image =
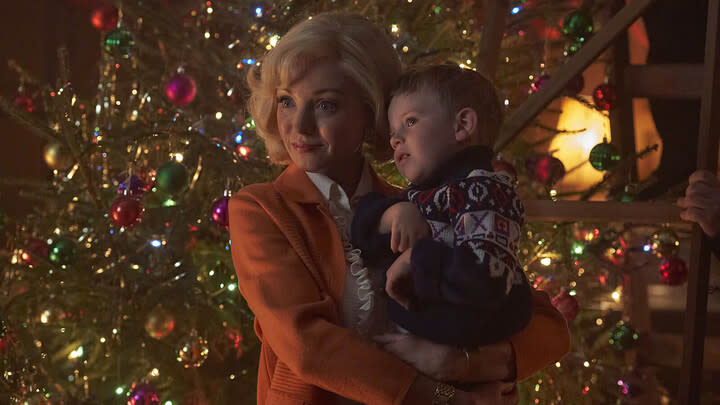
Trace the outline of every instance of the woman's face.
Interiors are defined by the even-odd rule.
[[[277,125],[283,143],[292,161],[300,168],[306,171],[324,174],[333,179],[347,178],[351,173],[356,172],[362,157],[360,150],[363,139],[364,128],[370,125],[368,108],[363,102],[363,93],[360,87],[342,71],[338,63],[331,61],[323,61],[312,66],[302,75],[291,82],[287,88],[276,89],[277,103]]]

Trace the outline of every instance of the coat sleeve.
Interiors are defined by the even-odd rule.
[[[320,288],[299,255],[292,247],[289,240],[257,198],[247,192],[240,191],[230,202],[229,210],[232,256],[238,279],[239,289],[256,317],[263,344],[269,345],[283,363],[304,382],[354,400],[375,404],[400,404],[418,374],[414,369],[391,355],[375,347],[355,333],[336,324],[339,317],[337,303]]]
[[[563,317],[552,304],[549,296],[543,291],[533,290],[532,300],[533,304],[533,313],[529,324],[524,330],[511,337],[511,343],[515,352],[516,362],[516,375],[518,381],[528,378],[541,369],[560,360],[570,349],[571,340],[567,323]]]

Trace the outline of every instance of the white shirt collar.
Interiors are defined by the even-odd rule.
[[[319,173],[305,172],[327,201],[333,200],[338,203],[344,208],[352,211],[350,200],[345,192],[339,184],[325,175]],[[369,163],[364,162],[361,177],[352,199],[353,201],[367,193],[372,191],[372,180]]]

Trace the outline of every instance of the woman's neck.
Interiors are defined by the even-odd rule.
[[[364,164],[364,159],[361,155],[358,159],[353,159],[331,175],[327,176],[340,185],[345,192],[348,198],[352,198],[360,181]]]

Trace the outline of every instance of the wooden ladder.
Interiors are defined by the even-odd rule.
[[[701,110],[697,168],[716,172],[720,129],[720,42],[718,26],[720,15],[720,0],[709,0],[704,63],[700,65],[628,65],[626,31],[655,0],[631,0],[627,5],[619,4],[614,15],[603,28],[546,82],[541,89],[525,101],[504,123],[494,150],[501,151],[552,101],[562,93],[571,79],[582,73],[601,53],[615,43],[614,56],[620,69],[615,70],[613,80],[618,91],[619,101],[617,108],[611,114],[611,131],[620,135],[618,145],[624,155],[635,151],[632,105],[632,97],[701,98]],[[679,399],[682,404],[698,404],[700,400],[711,251],[708,239],[697,224],[693,228],[683,344],[683,354]],[[653,202],[602,202],[537,200],[525,202],[527,220],[551,222],[560,221],[631,222],[659,223],[680,222],[680,209],[671,203]],[[486,24],[478,58],[479,71],[493,78],[499,52],[505,16],[508,8],[508,0],[486,0]],[[631,178],[637,176],[635,165],[632,166]]]

